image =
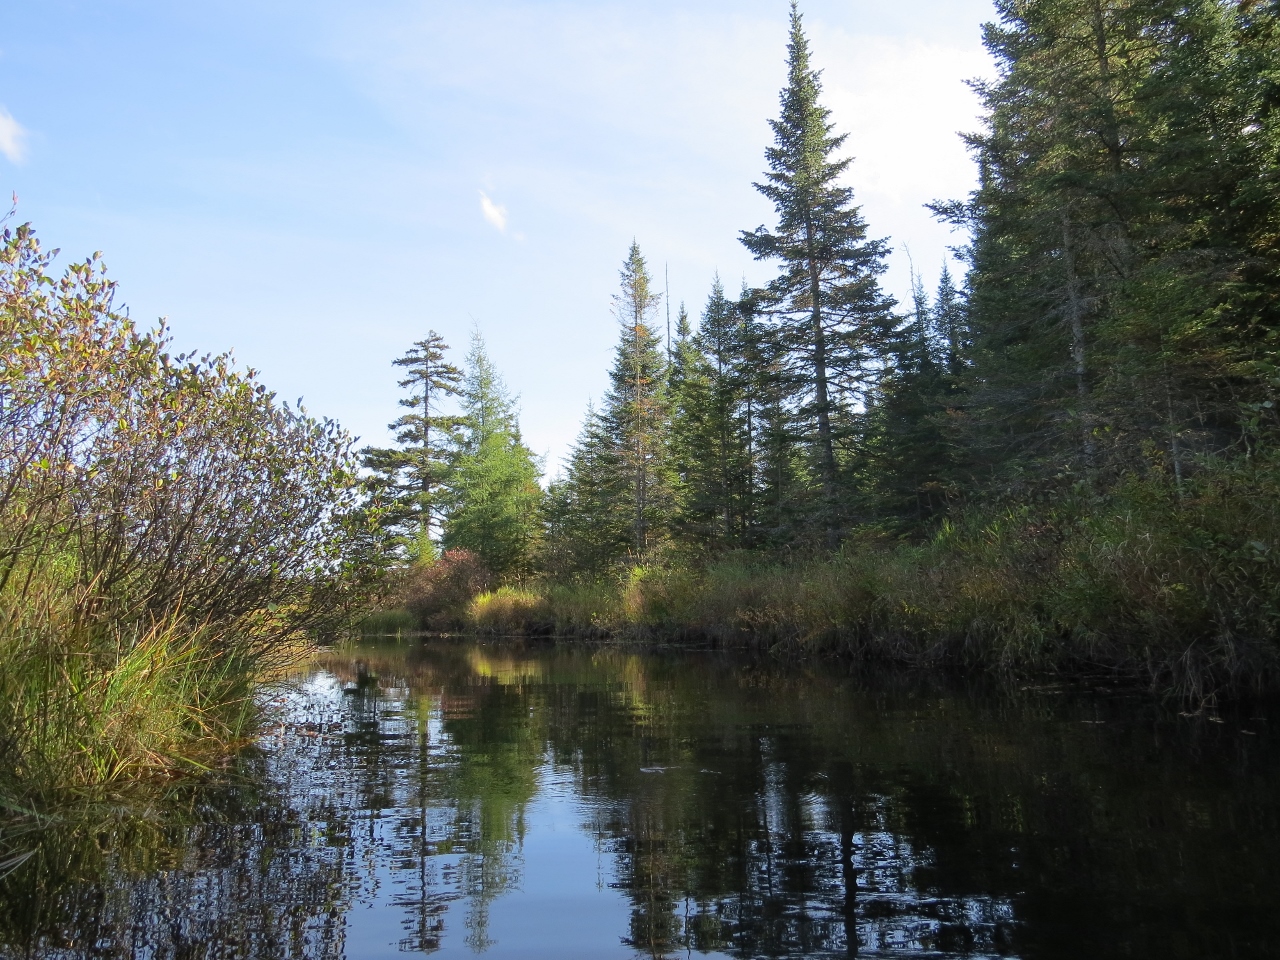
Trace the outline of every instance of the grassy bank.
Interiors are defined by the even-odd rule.
[[[772,646],[784,652],[929,664],[953,663],[1020,673],[1105,669],[1134,678],[1160,691],[1199,699],[1224,690],[1274,689],[1280,680],[1276,625],[1280,622],[1280,473],[1273,464],[1248,462],[1176,485],[1151,480],[1121,484],[1103,498],[1077,494],[999,511],[972,511],[956,516],[925,542],[909,543],[864,530],[835,554],[782,558],[740,552],[699,563],[671,561],[630,567],[611,576],[572,582],[544,581],[482,593],[453,612],[456,627],[499,633],[552,632],[560,635],[679,639]]]
[[[109,797],[132,785],[162,781],[206,770],[254,730],[259,715],[253,697],[253,683],[269,661],[254,645],[209,628],[194,627],[173,616],[144,628],[85,622],[77,613],[84,606],[58,585],[44,585],[18,598],[0,594],[0,799],[18,806],[45,804],[71,795]]]

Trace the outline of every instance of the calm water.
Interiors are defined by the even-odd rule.
[[[151,811],[123,811],[30,834],[39,853],[0,884],[0,955],[19,957],[390,957],[408,954],[503,957],[1256,957],[1280,955],[1280,749],[1265,707],[1188,718],[1139,696],[1096,690],[988,690],[894,675],[832,677],[829,668],[798,670],[713,655],[634,655],[617,650],[442,644],[321,657],[307,676],[270,693],[281,720],[233,772],[234,786],[206,790]]]

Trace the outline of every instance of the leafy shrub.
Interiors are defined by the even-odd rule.
[[[0,792],[45,795],[59,788],[89,789],[199,768],[212,752],[238,741],[253,724],[252,682],[303,635],[331,630],[350,621],[382,543],[359,511],[350,439],[337,425],[281,403],[249,372],[238,371],[227,356],[173,355],[166,327],[143,332],[114,308],[115,287],[95,257],[56,277],[29,224],[0,233]]]
[[[467,610],[474,598],[488,590],[493,577],[476,554],[466,549],[446,550],[436,562],[412,567],[406,574],[402,589],[403,605],[423,628],[442,630],[464,622]]]
[[[251,626],[266,643],[299,630],[321,628],[343,605],[344,589],[362,576],[361,554],[376,549],[356,515],[355,465],[348,436],[332,421],[315,419],[278,401],[250,372],[237,371],[228,356],[171,355],[167,329],[142,332],[113,306],[115,288],[96,259],[72,265],[60,279],[50,273],[51,254],[43,252],[28,224],[0,236],[0,504],[0,588],[23,590],[24,571],[60,562],[74,572],[86,617],[144,625],[180,610],[191,623]]]

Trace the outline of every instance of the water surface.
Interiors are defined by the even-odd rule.
[[[40,852],[0,887],[0,955],[19,957],[473,957],[602,958],[619,957],[1256,957],[1280,955],[1280,750],[1261,706],[1187,717],[1140,694],[1050,687],[1004,690],[894,673],[844,674],[829,666],[791,668],[717,655],[454,642],[323,655],[306,674],[270,693],[279,720],[242,760],[230,786],[199,791],[184,803],[43,832]]]

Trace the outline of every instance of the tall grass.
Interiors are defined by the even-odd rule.
[[[77,614],[78,605],[52,580],[28,591],[20,600],[0,592],[0,797],[11,803],[39,802],[70,794],[109,795],[139,781],[164,780],[205,769],[255,728],[258,713],[253,696],[253,679],[266,664],[260,651],[208,628],[194,628],[175,617],[144,628],[128,629],[109,624],[88,625]]]
[[[1129,480],[1102,497],[1080,495],[1000,510],[977,510],[956,516],[925,542],[907,543],[868,531],[854,536],[838,554],[786,559],[746,553],[718,557],[701,564],[635,565],[614,575],[583,582],[550,582],[522,591],[518,605],[493,595],[479,597],[468,612],[472,626],[497,632],[535,627],[568,635],[692,638],[723,644],[764,644],[800,655],[826,655],[928,664],[959,663],[1023,674],[1048,670],[1108,670],[1147,682],[1157,690],[1202,699],[1221,691],[1275,687],[1280,676],[1280,464],[1255,461],[1217,467],[1176,487],[1159,479]]]

